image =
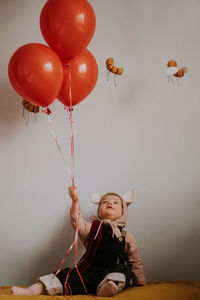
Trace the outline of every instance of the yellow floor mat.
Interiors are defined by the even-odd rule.
[[[129,288],[116,295],[112,297],[95,297],[96,299],[100,299],[105,300],[105,299],[122,300],[126,299],[127,300],[200,300],[200,283],[192,280],[187,280],[189,281],[169,282],[155,283],[151,283],[146,286],[140,287]],[[52,298],[49,296],[29,296],[11,295],[11,287],[0,287],[0,300],[10,300],[11,298],[15,300],[32,300],[30,299],[39,300],[46,300]],[[94,300],[94,298],[86,295],[77,295],[72,297],[68,297],[69,300]],[[66,300],[65,296],[56,296],[51,299],[54,300]]]

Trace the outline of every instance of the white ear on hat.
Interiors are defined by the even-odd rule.
[[[122,196],[122,199],[127,203],[125,204],[129,205],[136,200],[136,190],[134,189],[126,193]]]
[[[100,202],[100,198],[101,200],[102,195],[95,193],[91,193],[90,200],[91,198],[91,202],[93,202],[95,204],[99,204]]]

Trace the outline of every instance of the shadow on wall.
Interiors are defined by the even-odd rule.
[[[18,282],[14,284],[23,285],[29,285],[33,283],[38,277],[43,275],[50,274],[58,270],[61,262],[65,255],[68,249],[73,242],[74,241],[75,233],[70,223],[69,219],[62,222],[61,226],[57,228],[53,235],[49,234],[51,237],[47,243],[40,245],[40,242],[38,242],[38,251],[34,257],[27,257],[28,265],[23,264],[23,268],[18,270],[18,275],[16,272],[16,277]],[[74,267],[74,247],[67,256],[66,260],[62,268],[69,267]],[[79,240],[79,253],[83,253],[83,248],[81,243]]]
[[[179,228],[175,228],[170,224],[165,225],[159,224],[159,229],[155,228],[150,231],[154,232],[154,242],[149,240],[149,248],[146,255],[144,264],[144,268],[147,281],[154,282],[176,281],[193,280],[199,280],[200,261],[195,259],[197,258],[200,250],[200,239],[198,227],[193,225],[188,231],[181,231],[181,223]],[[151,254],[148,258],[148,253]]]

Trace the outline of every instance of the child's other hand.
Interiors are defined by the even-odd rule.
[[[75,189],[77,188],[72,189],[74,188],[70,186],[71,187],[68,187],[69,194],[73,202],[78,202],[79,200],[79,195],[77,190]]]

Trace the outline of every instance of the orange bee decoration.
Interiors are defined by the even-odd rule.
[[[116,67],[114,64],[114,59],[112,58],[108,58],[106,61],[106,66],[108,70],[107,80],[108,80],[109,72],[113,73],[115,75],[114,77],[114,81],[116,87],[116,83],[115,79],[116,75],[122,75],[124,70],[124,69],[120,67]]]
[[[37,113],[39,113],[39,106],[34,105],[25,99],[23,99],[22,102],[23,105],[25,109],[26,109],[30,112]]]
[[[30,102],[25,99],[22,100],[23,110],[23,116],[25,120],[25,108],[28,112],[28,117],[27,124],[29,120],[29,112],[31,112],[35,114],[39,113],[39,106],[34,105]],[[36,120],[36,114],[34,120],[35,122]]]
[[[177,61],[171,60],[167,63],[168,82],[170,82],[170,79],[172,83],[174,83],[173,76],[177,78],[177,83],[180,88],[180,85],[178,79],[178,78],[182,78],[184,75],[184,74],[188,72],[188,68],[187,67],[179,68],[179,67],[176,62]]]

